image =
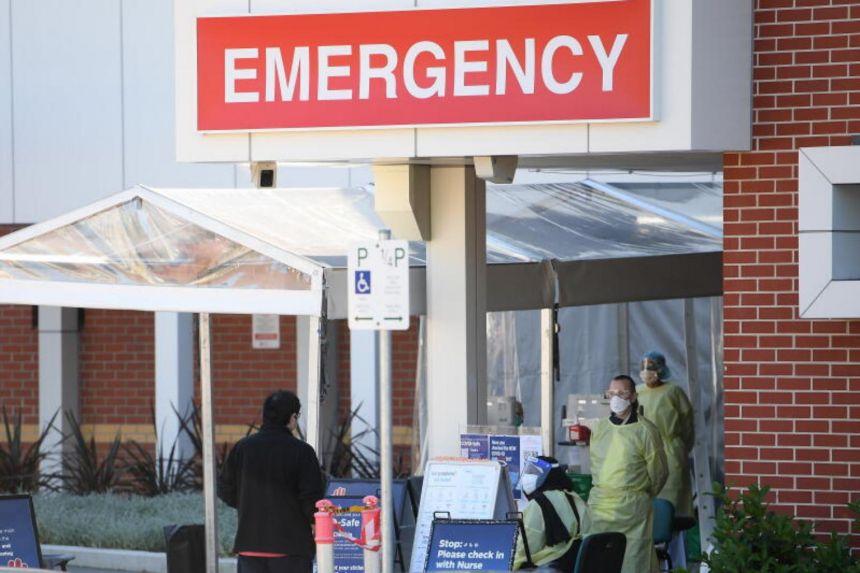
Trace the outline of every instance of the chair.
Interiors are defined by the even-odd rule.
[[[607,532],[590,535],[584,538],[578,553],[573,573],[620,573],[622,568],[626,543],[626,538],[622,533],[614,532]]]
[[[653,502],[653,521],[652,532],[653,540],[659,561],[660,560],[668,565],[667,571],[671,571],[673,567],[671,556],[669,554],[668,547],[673,537],[675,520],[675,509],[672,503],[664,499],[656,498]]]

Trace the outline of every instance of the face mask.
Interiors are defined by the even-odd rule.
[[[521,478],[521,488],[523,492],[527,495],[531,495],[535,491],[537,483],[538,476],[533,474],[524,474]]]
[[[642,370],[640,373],[640,379],[646,384],[652,384],[658,381],[659,378],[657,372],[650,370]]]
[[[618,396],[612,396],[610,400],[610,408],[613,413],[619,414],[625,411],[629,408],[631,404],[630,400],[625,399]]]

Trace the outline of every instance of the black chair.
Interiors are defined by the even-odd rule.
[[[589,535],[584,538],[578,554],[573,573],[620,573],[622,568],[626,543],[626,538],[622,533],[614,532],[608,532]]]

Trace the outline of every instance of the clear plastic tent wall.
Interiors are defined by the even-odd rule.
[[[562,308],[559,313],[559,349],[560,379],[555,386],[554,416],[558,428],[561,424],[561,412],[570,394],[602,394],[611,378],[619,374],[628,374],[638,381],[639,361],[644,351],[657,350],[665,354],[672,373],[671,379],[690,394],[684,345],[684,300],[664,300]],[[488,339],[488,396],[515,396],[524,404],[525,426],[540,426],[540,315],[536,310],[488,313],[487,327]],[[694,304],[696,331],[697,370],[700,390],[704,395],[706,424],[710,431],[710,456],[714,480],[721,477],[723,464],[722,407],[723,402],[721,348],[712,354],[711,304],[709,299],[695,299]],[[716,316],[716,326],[721,325],[721,316]],[[718,375],[715,380],[712,369],[715,365]],[[564,457],[565,451],[559,451],[560,460]],[[717,343],[722,336],[716,331]]]
[[[0,279],[40,280],[125,285],[181,286],[219,288],[307,290],[311,288],[310,276],[283,263],[262,255],[211,231],[183,220],[148,202],[131,200],[13,246],[0,252]]]
[[[274,258],[224,237],[217,231],[185,218],[165,204],[239,232],[284,252],[325,267],[345,267],[347,250],[358,241],[375,239],[383,224],[374,211],[372,187],[348,189],[141,189],[124,192],[128,200],[36,235],[32,239],[0,249],[3,277],[36,280],[91,281],[118,284],[164,284],[261,288],[307,288],[308,278],[299,270],[267,260]],[[585,184],[487,186],[488,263],[535,262],[548,259],[574,260],[713,251],[721,250],[719,240],[611,197]],[[423,243],[412,243],[413,266],[427,262]]]
[[[487,263],[537,262],[548,259],[574,260],[718,251],[722,249],[721,240],[690,229],[682,223],[655,216],[645,209],[631,205],[581,183],[543,185],[487,185]],[[158,190],[166,197],[286,250],[331,268],[345,268],[348,248],[360,241],[375,240],[384,224],[374,210],[373,190],[371,186],[348,189],[300,189]],[[423,266],[426,262],[424,243],[412,242],[411,246],[412,266]]]
[[[722,249],[721,237],[705,234],[678,221],[656,215],[647,209],[611,196],[584,182],[567,184],[516,185],[489,185],[487,195],[488,262],[527,261],[554,259],[565,261],[620,258],[718,251]]]

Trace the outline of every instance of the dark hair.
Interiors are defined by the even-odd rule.
[[[289,423],[293,415],[298,414],[301,409],[301,404],[299,399],[294,392],[286,390],[281,390],[273,393],[266,398],[263,407],[263,422],[265,423],[283,426]]]
[[[632,394],[636,392],[636,385],[633,379],[629,375],[621,374],[614,377],[613,380],[622,380],[627,382],[629,386],[629,389]]]

